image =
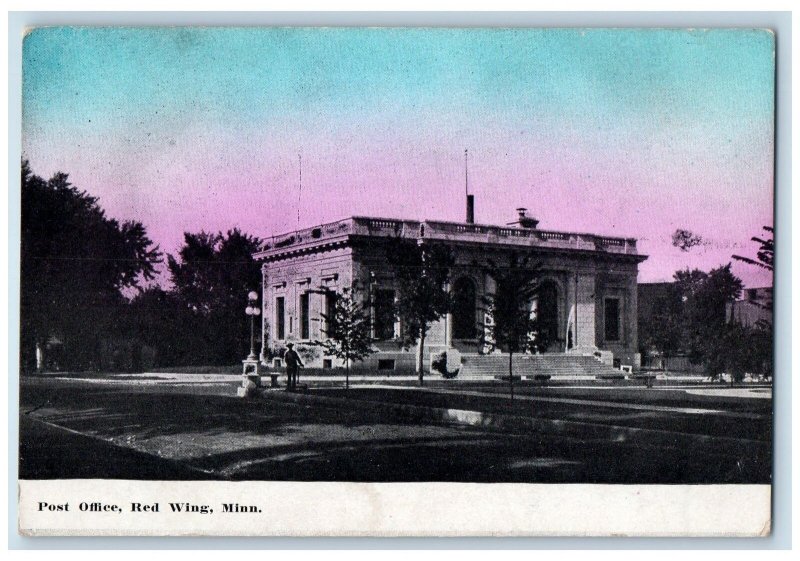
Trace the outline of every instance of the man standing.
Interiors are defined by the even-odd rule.
[[[293,343],[288,343],[286,352],[284,354],[283,359],[286,365],[287,377],[287,390],[295,390],[297,385],[299,374],[299,367],[304,367],[304,366],[298,354],[293,349]]]

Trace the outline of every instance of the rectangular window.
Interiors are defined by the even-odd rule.
[[[326,326],[325,328],[327,331],[330,319],[334,317],[335,313],[335,308],[338,295],[334,292],[326,292],[325,313],[326,317],[329,318],[325,321]]]
[[[378,340],[389,340],[394,338],[394,325],[395,321],[394,310],[394,304],[395,294],[393,290],[383,289],[377,289],[375,293],[374,302],[374,337]]]
[[[604,303],[605,315],[604,321],[605,329],[605,341],[620,341],[620,310],[619,299],[613,298],[606,298]]]
[[[277,340],[281,340],[285,339],[285,301],[284,297],[276,297],[276,311],[275,315],[276,331]]]
[[[310,324],[309,301],[309,293],[305,292],[300,297],[300,339],[310,339]]]

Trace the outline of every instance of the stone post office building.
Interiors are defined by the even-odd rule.
[[[386,258],[386,241],[397,236],[432,244],[447,244],[456,260],[450,275],[450,285],[457,302],[453,312],[432,325],[426,340],[426,359],[442,350],[457,349],[461,356],[477,356],[483,349],[479,348],[478,327],[483,324],[483,296],[493,293],[493,283],[480,265],[490,259],[499,264],[510,258],[512,252],[524,253],[540,264],[544,274],[538,299],[531,308],[547,325],[553,341],[548,353],[593,355],[607,364],[639,366],[637,347],[637,265],[647,257],[638,253],[635,239],[543,230],[520,208],[518,221],[512,226],[474,224],[468,207],[467,222],[420,221],[354,217],[269,238],[255,257],[262,264],[263,280],[262,290],[263,322],[262,360],[266,361],[267,349],[275,351],[292,342],[306,353],[307,367],[328,368],[341,366],[336,359],[322,355],[322,349],[302,344],[325,338],[323,314],[332,308],[333,299],[329,294],[357,283],[372,314],[376,353],[352,367],[386,371],[406,371],[414,368],[415,350],[402,351],[395,340],[401,328],[390,312],[396,292]]]

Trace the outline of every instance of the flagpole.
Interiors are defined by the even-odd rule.
[[[298,191],[297,214],[297,229],[300,230],[300,207],[301,203],[302,183],[302,158],[301,154],[298,154],[299,166],[299,187]]]

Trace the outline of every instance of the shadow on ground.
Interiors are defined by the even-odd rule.
[[[204,479],[330,481],[414,481],[608,483],[769,483],[771,458],[752,453],[734,455],[709,452],[701,446],[644,446],[627,443],[532,434],[510,434],[463,427],[396,422],[363,410],[280,403],[270,400],[240,400],[220,395],[187,394],[177,390],[81,384],[22,384],[20,474],[21,479],[54,478]],[[80,433],[76,434],[46,425],[42,421]]]

